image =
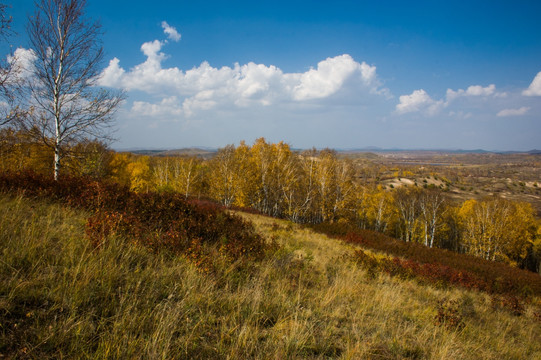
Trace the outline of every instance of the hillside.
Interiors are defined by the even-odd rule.
[[[6,358],[186,358],[256,358],[431,359],[535,359],[541,356],[541,324],[534,313],[536,298],[520,312],[515,314],[486,293],[445,286],[423,285],[416,280],[390,276],[384,273],[371,274],[351,260],[351,255],[356,248],[286,221],[244,213],[240,215],[254,224],[255,230],[269,242],[274,242],[262,260],[228,262],[219,252],[212,258],[213,270],[207,273],[183,255],[148,248],[121,236],[110,235],[99,248],[93,247],[85,234],[85,224],[91,213],[42,200],[30,200],[16,196],[0,195],[0,244],[2,255],[0,266],[0,355]]]

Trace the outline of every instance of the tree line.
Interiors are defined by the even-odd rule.
[[[188,198],[210,198],[227,207],[251,208],[270,216],[288,219],[298,223],[312,224],[341,222],[380,232],[407,242],[414,242],[476,256],[489,260],[500,261],[538,272],[541,258],[541,228],[531,204],[494,197],[477,200],[458,201],[450,199],[442,189],[416,186],[403,186],[392,189],[365,182],[361,169],[348,159],[340,158],[336,152],[329,149],[294,152],[287,143],[270,143],[261,137],[251,145],[241,142],[238,146],[230,145],[220,149],[211,159],[179,156],[155,157],[110,151],[104,144],[96,141],[83,141],[74,145],[73,155],[66,158],[65,170],[72,174],[107,179],[128,186],[135,192],[177,192]],[[3,128],[0,132],[1,171],[18,171],[28,168],[47,174],[49,169],[44,158],[52,159],[53,154],[50,149],[26,137],[25,133]]]

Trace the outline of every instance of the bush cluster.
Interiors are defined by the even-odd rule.
[[[355,258],[372,272],[381,270],[390,273],[418,277],[434,283],[442,283],[459,285],[468,288],[476,289],[496,294],[511,294],[524,297],[541,295],[541,278],[538,274],[512,267],[503,263],[488,261],[468,255],[437,248],[429,248],[421,244],[397,240],[375,231],[356,228],[350,224],[335,223],[337,224],[321,224],[313,227],[315,230],[326,234],[363,247],[383,252],[396,257],[392,259],[380,259],[367,254],[361,251],[356,253]]]
[[[368,271],[371,276],[375,276],[378,272],[385,272],[392,276],[396,276],[405,279],[415,278],[428,283],[441,286],[454,285],[459,285],[467,288],[474,289],[487,290],[487,283],[482,279],[468,272],[454,269],[448,266],[436,263],[421,263],[411,260],[404,260],[397,257],[385,257],[377,256],[361,250],[356,250],[353,255],[352,259]]]
[[[439,326],[443,326],[450,330],[458,330],[462,329],[465,325],[460,309],[460,303],[456,300],[449,300],[445,301],[441,301],[438,305],[437,309],[437,313],[435,317],[435,324]]]
[[[242,259],[260,259],[263,255],[266,247],[264,239],[256,233],[252,225],[240,218],[225,211],[221,206],[209,201],[187,200],[180,194],[170,192],[158,193],[134,193],[125,186],[107,182],[101,182],[82,177],[64,177],[57,181],[49,177],[30,172],[0,174],[0,191],[23,194],[28,197],[48,199],[65,204],[71,207],[83,208],[91,212],[86,225],[86,233],[96,247],[100,247],[103,241],[111,234],[116,234],[136,243],[158,250],[167,250],[185,255],[203,268],[207,268],[210,256],[206,248],[210,246],[231,260]]]

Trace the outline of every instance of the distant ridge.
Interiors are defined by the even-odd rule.
[[[481,149],[463,150],[465,149],[414,149],[392,148],[387,149],[371,146],[367,147],[346,149],[335,149],[339,152],[345,152],[349,153],[362,152],[386,153],[393,152],[429,152],[452,153],[458,154],[467,153],[474,153],[478,154],[489,153],[497,153],[494,151],[489,151]]]
[[[374,146],[368,146],[360,148],[334,148],[337,152],[346,154],[361,153],[384,153],[407,152],[428,152],[437,153],[460,154],[498,154],[503,155],[520,154],[541,155],[541,150],[535,149],[527,151],[504,151],[477,149],[418,149],[390,148],[382,148]],[[120,152],[128,152],[139,155],[160,156],[197,156],[205,158],[212,157],[218,150],[218,148],[206,147],[186,147],[188,148],[170,149],[146,148],[139,148],[117,149]],[[292,148],[293,151],[300,152],[307,150],[300,148]]]
[[[460,154],[520,154],[541,155],[541,150],[535,149],[527,151],[504,151],[477,149],[413,149],[393,148],[387,149],[371,146],[367,147],[359,148],[354,148],[336,149],[336,151],[341,152],[347,153],[364,152],[383,153],[402,152],[435,152],[439,153]]]
[[[132,149],[120,150],[123,152],[128,152],[139,155],[160,156],[194,156],[198,157],[207,158],[212,157],[217,151],[217,149],[210,148],[190,147],[191,148],[171,149]]]

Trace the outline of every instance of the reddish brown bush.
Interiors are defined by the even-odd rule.
[[[414,276],[435,284],[453,284],[497,294],[512,294],[517,296],[526,297],[533,295],[541,296],[541,278],[538,274],[512,267],[502,263],[484,260],[479,258],[442,249],[430,248],[418,243],[409,243],[391,238],[378,232],[356,228],[350,224],[320,224],[311,227],[315,230],[336,238],[371,249],[383,252],[396,257],[393,264],[386,264],[385,267],[392,270],[383,270],[391,274],[397,273],[401,276]],[[370,264],[370,272],[377,268]],[[399,260],[403,258],[408,260]]]
[[[436,317],[435,318],[435,324],[440,326],[444,326],[450,330],[459,330],[463,328],[465,324],[460,309],[460,305],[458,301],[454,300],[448,301],[443,301],[438,304]]]
[[[502,308],[508,310],[512,314],[516,316],[520,316],[524,314],[525,308],[522,301],[519,297],[512,295],[507,294],[503,296],[492,296],[492,308],[497,309]]]
[[[134,242],[156,250],[166,249],[173,252],[185,254],[190,258],[198,258],[197,262],[209,260],[203,254],[203,248],[209,245],[217,247],[220,252],[232,260],[243,258],[258,259],[262,257],[266,248],[265,242],[255,231],[252,225],[242,219],[227,212],[220,206],[209,201],[186,201],[183,196],[173,193],[132,193],[127,188],[114,183],[100,182],[88,178],[76,177],[64,177],[58,181],[45,176],[29,172],[17,174],[9,173],[0,174],[0,192],[21,193],[27,196],[61,202],[73,207],[83,208],[93,213],[87,221],[86,233],[95,246],[99,247],[107,236],[114,233],[121,235]]]

